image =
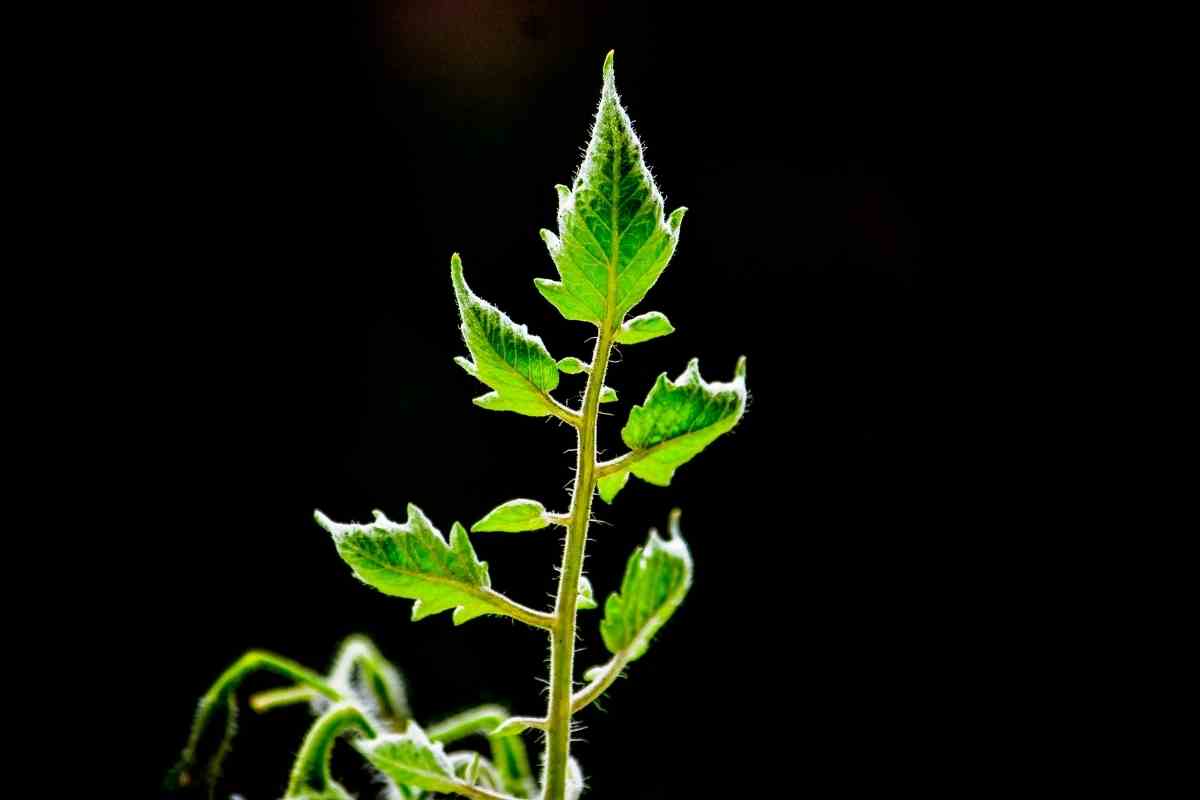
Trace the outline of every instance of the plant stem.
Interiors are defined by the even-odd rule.
[[[551,674],[543,800],[565,800],[569,751],[578,587],[582,568],[596,480],[596,433],[600,395],[604,381],[613,341],[612,326],[605,324],[602,328],[593,353],[578,432],[577,462],[568,529],[555,606],[555,625],[551,630]]]
[[[288,798],[307,792],[317,793],[327,791],[333,782],[330,773],[330,762],[331,750],[335,740],[345,731],[354,730],[368,737],[374,737],[378,735],[374,727],[358,708],[348,704],[334,707],[317,720],[307,735],[294,765],[287,792]]]

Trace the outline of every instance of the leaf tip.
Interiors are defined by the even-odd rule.
[[[688,209],[684,206],[681,206],[671,213],[668,219],[668,223],[673,232],[677,232]]]
[[[740,379],[744,381],[746,374],[746,367],[747,361],[746,356],[742,355],[738,361],[735,370],[735,379]]]
[[[463,271],[462,261],[459,254],[456,252],[451,255],[451,274],[453,286],[458,294],[465,296],[467,291]]]
[[[615,81],[614,74],[614,56],[615,50],[610,49],[606,55],[602,71],[604,82],[607,87],[613,86]]]
[[[680,508],[673,508],[669,514],[668,531],[670,538],[675,539],[681,537],[680,528],[679,524],[682,512]]]

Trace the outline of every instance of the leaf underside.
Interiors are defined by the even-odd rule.
[[[738,361],[733,382],[709,383],[701,378],[697,360],[693,359],[683,373],[672,382],[661,373],[642,406],[633,406],[621,434],[623,441],[631,449],[631,458],[626,468],[600,478],[597,485],[602,498],[610,503],[627,482],[631,473],[649,483],[660,486],[668,486],[675,471],[698,454],[714,440],[734,427],[744,412],[747,394],[745,382],[746,366],[744,357]]]
[[[559,385],[559,368],[557,362],[551,357],[540,337],[530,334],[525,325],[517,325],[506,314],[473,293],[465,282],[460,256],[456,252],[451,259],[452,280],[460,313],[462,336],[474,361],[460,357],[455,360],[466,372],[490,387],[493,391],[476,398],[475,404],[490,410],[511,411],[530,416],[545,416],[552,413],[555,404],[548,394]]]
[[[487,564],[478,560],[465,530],[457,523],[453,525],[449,544],[416,505],[408,504],[408,522],[401,524],[394,522],[376,510],[374,522],[366,525],[335,523],[318,510],[316,521],[332,535],[339,554],[360,580],[389,595],[414,599],[412,619],[417,620],[454,608],[453,621],[458,624],[488,613],[498,613],[487,597],[490,584]]]
[[[558,281],[541,278],[534,280],[539,291],[567,319],[593,323],[616,331],[627,312],[641,301],[666,267],[676,247],[685,209],[679,208],[665,219],[663,198],[645,164],[641,144],[616,92],[611,54],[604,65],[604,85],[586,154],[571,187],[559,186],[558,235],[543,229],[542,235],[559,275]]]

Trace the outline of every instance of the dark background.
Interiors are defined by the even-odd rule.
[[[472,288],[542,336],[555,357],[589,355],[588,327],[563,321],[532,287],[532,278],[555,274],[536,230],[555,226],[555,183],[570,183],[587,139],[605,53],[614,48],[618,86],[669,206],[689,206],[677,255],[639,310],[663,310],[678,329],[671,337],[623,349],[609,379],[623,402],[601,425],[601,446],[616,455],[625,412],[664,370],[673,377],[696,355],[708,380],[729,380],[738,355],[748,356],[749,409],[743,422],[659,489],[633,479],[612,507],[600,504],[585,566],[599,596],[616,588],[628,553],[678,504],[697,568],[694,590],[652,648],[583,720],[576,755],[595,798],[789,797],[800,788],[835,796],[896,788],[955,789],[963,769],[1000,744],[1004,657],[983,640],[993,610],[981,587],[1000,579],[995,540],[984,534],[992,510],[968,505],[972,487],[990,478],[969,454],[993,423],[963,409],[978,384],[967,377],[978,354],[964,324],[983,309],[967,286],[988,282],[987,243],[968,240],[995,149],[975,144],[981,122],[967,110],[984,90],[962,57],[987,36],[975,20],[947,35],[946,18],[807,11],[770,18],[733,6],[712,13],[602,3],[353,3],[221,20],[203,59],[162,93],[183,110],[157,128],[163,178],[150,231],[170,275],[128,328],[138,387],[125,410],[140,462],[134,480],[146,568],[117,591],[137,603],[125,626],[162,656],[140,679],[154,701],[137,711],[145,773],[157,782],[184,743],[195,700],[248,647],[270,648],[322,669],[346,634],[367,632],[406,674],[415,714],[426,723],[476,703],[499,702],[524,715],[541,712],[548,651],[542,634],[495,618],[452,628],[448,615],[410,624],[410,605],[358,584],[310,517],[316,507],[341,520],[366,520],[374,507],[399,520],[414,501],[444,530],[520,495],[566,507],[574,438],[558,423],[480,410],[469,399],[485,390],[451,362],[463,352],[447,269],[451,251],[461,251]],[[279,796],[307,718],[300,708],[257,719],[246,710],[225,786],[251,800]],[[560,537],[547,532],[474,537],[498,589],[529,605],[549,606]],[[595,612],[581,615],[580,669],[605,660]],[[363,771],[342,751],[337,768],[348,784],[364,787]],[[584,381],[564,375],[561,398],[574,401]]]

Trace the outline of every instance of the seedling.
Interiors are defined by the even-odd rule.
[[[664,271],[676,248],[685,208],[664,216],[664,201],[644,163],[641,145],[617,96],[611,51],[603,66],[603,89],[587,152],[571,187],[559,185],[558,234],[541,230],[559,279],[535,279],[536,288],[565,318],[597,327],[591,361],[570,357],[554,360],[542,340],[469,289],[458,253],[451,257],[451,278],[469,356],[455,361],[491,390],[473,401],[484,409],[559,419],[577,432],[577,462],[569,508],[553,513],[536,500],[516,499],[501,504],[471,527],[472,533],[564,529],[565,543],[554,610],[526,608],[493,589],[487,565],[478,559],[466,529],[455,521],[448,540],[415,505],[408,505],[406,522],[394,522],[377,510],[371,523],[343,525],[316,511],[316,522],[330,533],[338,553],[359,579],[388,595],[414,600],[414,621],[450,610],[455,625],[486,615],[506,616],[548,632],[550,644],[549,705],[542,716],[511,716],[503,709],[487,705],[424,728],[411,717],[399,672],[362,636],[344,642],[329,674],[321,675],[278,655],[256,651],[241,657],[203,697],[181,761],[168,779],[173,788],[204,783],[211,798],[234,731],[239,684],[257,670],[278,674],[295,685],[252,696],[250,706],[257,711],[307,701],[318,716],[299,750],[285,800],[343,800],[351,795],[329,775],[332,743],[344,735],[387,783],[389,797],[414,800],[440,793],[472,798],[577,798],[583,793],[583,774],[570,754],[571,719],[602,695],[647,646],[683,600],[692,582],[692,560],[679,529],[679,510],[672,511],[665,540],[651,529],[647,543],[631,554],[620,589],[607,597],[599,630],[612,658],[585,671],[580,689],[574,679],[577,611],[595,608],[592,586],[581,573],[595,493],[610,505],[633,476],[653,485],[668,486],[675,471],[740,420],[746,405],[745,359],[738,360],[731,382],[707,383],[694,358],[674,381],[661,373],[642,405],[632,407],[620,435],[629,451],[611,460],[598,461],[596,438],[600,404],[618,400],[604,382],[614,344],[636,345],[674,332],[666,316],[656,311],[628,317]],[[581,408],[570,407],[554,397],[561,375],[587,374]],[[531,728],[543,732],[542,770],[534,780],[522,735]],[[446,751],[444,747],[476,733],[487,737],[490,752]],[[199,755],[208,729],[223,724],[214,754],[202,763]]]

